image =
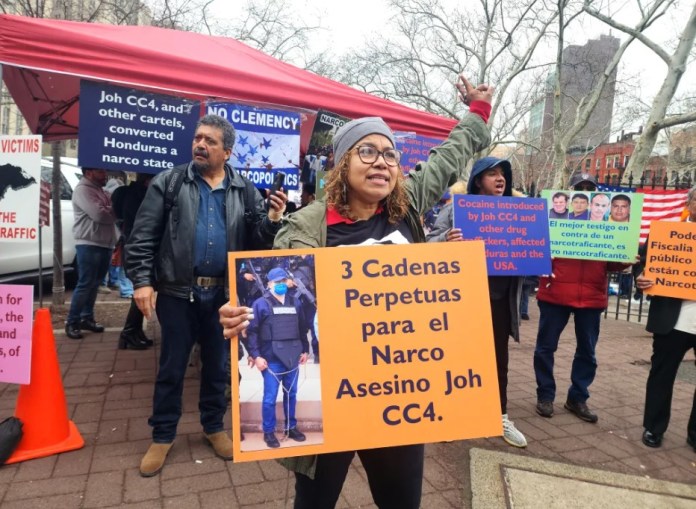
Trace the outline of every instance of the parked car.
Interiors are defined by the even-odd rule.
[[[39,274],[39,238],[21,242],[3,242],[2,252],[0,256],[0,283],[7,283],[29,278],[36,278]],[[82,176],[81,170],[77,165],[77,160],[70,158],[61,158],[62,183],[61,190],[62,243],[64,271],[69,272],[74,270],[76,257],[75,244],[72,231],[74,216],[71,200],[73,190]],[[53,200],[51,200],[50,217],[51,222],[50,226],[41,228],[42,254],[42,274],[46,276],[52,274],[54,262],[53,251]],[[49,183],[52,179],[52,158],[42,158],[41,165],[41,179]]]

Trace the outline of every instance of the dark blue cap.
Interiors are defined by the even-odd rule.
[[[267,275],[267,280],[272,282],[273,281],[278,281],[283,280],[288,278],[288,274],[282,267],[277,267],[270,270]]]

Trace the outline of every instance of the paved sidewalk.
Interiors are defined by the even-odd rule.
[[[598,424],[585,423],[562,409],[562,396],[556,403],[556,414],[551,420],[540,417],[533,411],[536,398],[532,360],[539,308],[531,303],[531,320],[522,324],[522,343],[511,343],[509,398],[509,416],[528,438],[529,448],[517,451],[497,438],[427,445],[423,508],[498,507],[498,501],[518,507],[611,507],[615,489],[629,490],[637,501],[643,491],[660,493],[660,507],[696,507],[696,453],[686,445],[686,427],[696,383],[693,353],[689,353],[676,384],[670,426],[661,449],[651,450],[641,444],[643,401],[652,343],[643,325],[608,319],[602,322],[602,333],[598,347],[599,368],[589,404],[600,415]],[[152,386],[156,369],[156,349],[133,351],[116,349],[118,330],[114,327],[101,334],[87,334],[82,341],[69,340],[59,329],[55,333],[70,415],[86,441],[84,449],[0,468],[0,505],[3,509],[26,508],[101,508],[112,507],[153,508],[291,508],[294,479],[273,461],[239,464],[218,460],[202,441],[197,408],[197,385],[194,369],[190,369],[185,389],[184,414],[179,427],[179,435],[161,475],[146,480],[138,475],[138,464],[150,441],[150,430],[146,422],[151,410]],[[352,465],[338,508],[373,508],[364,472],[357,461]],[[574,348],[571,324],[562,338],[556,358],[556,375],[560,395],[565,394]],[[0,385],[0,418],[13,414],[17,385]],[[100,297],[100,305],[121,306],[125,315],[127,302]],[[582,481],[584,500],[567,483]],[[149,334],[159,340],[157,324],[150,324]],[[544,493],[554,495],[542,503]]]

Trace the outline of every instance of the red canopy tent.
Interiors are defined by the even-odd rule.
[[[2,78],[33,132],[43,135],[46,141],[77,138],[79,118],[79,83],[82,78],[186,97],[226,99],[260,105],[274,105],[313,110],[325,109],[349,117],[382,116],[393,130],[416,132],[424,136],[444,138],[455,124],[454,120],[410,108],[360,91],[282,62],[233,39],[145,26],[120,26],[0,15],[0,59]]]

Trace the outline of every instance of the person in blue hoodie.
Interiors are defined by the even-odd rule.
[[[488,279],[494,340],[503,425],[503,438],[508,444],[522,448],[527,446],[526,438],[507,417],[507,384],[508,380],[509,336],[512,336],[515,341],[519,341],[519,308],[522,278],[514,276],[490,276]],[[477,161],[472,168],[466,193],[493,196],[512,196],[512,169],[509,161],[491,157],[485,157]],[[433,229],[427,236],[428,242],[463,241],[461,228],[453,228],[453,204],[449,203],[440,213]]]

